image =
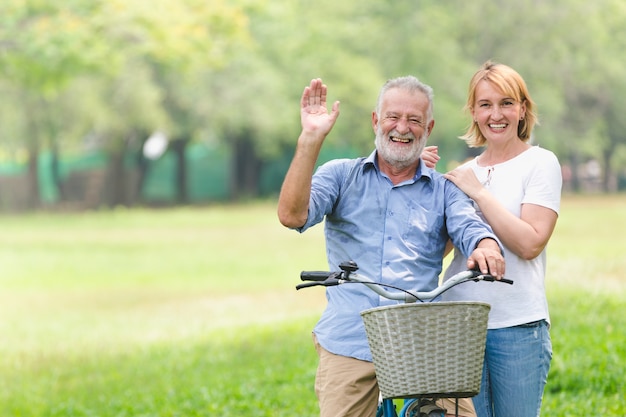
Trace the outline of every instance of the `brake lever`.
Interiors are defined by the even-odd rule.
[[[315,281],[307,282],[300,284],[296,285],[296,290],[299,290],[305,288],[316,286],[322,286],[327,287],[336,286],[340,284],[342,280],[332,277],[329,278],[323,281]]]

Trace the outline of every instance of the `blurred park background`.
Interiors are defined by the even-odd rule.
[[[278,225],[274,202],[299,134],[299,100],[303,87],[318,76],[329,86],[329,101],[341,100],[341,115],[318,161],[369,154],[374,145],[370,117],[380,86],[389,78],[412,73],[434,87],[436,125],[429,143],[439,145],[442,172],[473,154],[459,138],[469,120],[463,112],[469,78],[487,58],[511,65],[524,76],[539,110],[541,122],[532,141],[558,154],[564,173],[563,207],[549,249],[548,292],[553,320],[554,357],[544,403],[544,415],[564,417],[597,415],[625,417],[626,345],[624,327],[626,220],[626,3],[622,0],[395,0],[315,0],[1,0],[0,5],[0,375],[0,416],[34,417],[316,416],[317,408],[312,387],[316,363],[309,333],[325,303],[323,291],[294,292],[301,269],[326,269],[322,227],[300,235]]]
[[[459,137],[469,120],[463,111],[469,77],[488,58],[511,65],[523,75],[538,106],[541,122],[532,141],[555,152],[563,165],[566,190],[576,192],[617,192],[626,188],[626,64],[626,4],[621,0],[414,1],[332,0],[278,2],[267,0],[2,0],[0,12],[0,211],[16,212],[46,209],[90,209],[107,207],[200,204],[275,196],[291,157],[299,130],[299,96],[312,77],[321,77],[329,87],[329,101],[341,100],[341,117],[326,144],[320,162],[335,157],[350,157],[369,153],[373,146],[370,117],[379,88],[387,78],[413,73],[434,88],[436,126],[429,143],[440,145],[441,171],[472,155]]]

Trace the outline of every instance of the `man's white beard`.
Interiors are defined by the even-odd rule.
[[[384,136],[380,124],[376,132],[375,145],[380,157],[388,163],[399,169],[406,168],[413,165],[418,161],[425,146],[427,138],[427,132],[425,132],[419,140],[415,140],[414,134],[405,135],[401,135],[394,129]],[[401,137],[414,139],[411,143],[411,147],[401,146],[394,146],[395,144],[389,140],[389,136]]]

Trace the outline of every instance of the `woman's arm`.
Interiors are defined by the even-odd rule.
[[[548,208],[533,204],[522,204],[520,218],[510,212],[490,193],[480,183],[471,169],[463,168],[454,170],[444,175],[448,179],[454,183],[477,203],[484,216],[496,235],[507,248],[520,257],[527,260],[533,259],[541,253],[547,244],[554,230],[558,216],[556,212]]]

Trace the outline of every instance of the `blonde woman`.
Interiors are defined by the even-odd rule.
[[[481,217],[488,222],[504,246],[506,265],[506,276],[516,282],[511,286],[467,283],[454,288],[444,295],[444,299],[481,301],[491,304],[481,393],[473,400],[478,417],[501,417],[505,416],[528,417],[539,416],[543,392],[546,382],[552,354],[549,330],[550,321],[544,283],[546,270],[546,247],[555,227],[559,212],[562,181],[559,162],[552,152],[529,143],[537,118],[535,107],[523,78],[511,67],[487,61],[474,75],[470,82],[466,108],[472,116],[472,122],[463,138],[470,147],[484,147],[484,151],[477,157],[445,175],[472,199]],[[456,249],[454,257],[445,274],[444,280],[466,267],[466,259]],[[430,156],[431,161],[436,162],[436,156]]]

